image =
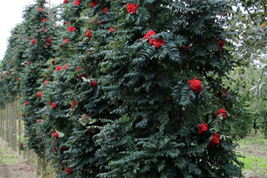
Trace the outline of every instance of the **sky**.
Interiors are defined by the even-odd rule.
[[[1,5],[0,6],[0,20],[1,24],[0,31],[0,60],[2,60],[4,56],[8,43],[7,41],[11,34],[11,30],[18,24],[22,21],[23,21],[22,17],[23,9],[28,5],[33,4],[36,2],[33,0],[8,0],[6,1],[2,1]],[[51,5],[56,5],[63,2],[63,0],[50,0],[51,1]],[[46,0],[48,2],[47,5],[49,4],[49,0]]]

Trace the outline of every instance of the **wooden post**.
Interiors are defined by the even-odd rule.
[[[52,163],[48,163],[47,166],[47,178],[52,178],[51,164]]]
[[[15,99],[13,102],[13,106],[14,110],[13,108],[14,112],[14,138],[13,136],[14,140],[14,150],[17,151],[17,115],[18,117],[17,112],[17,104],[16,106],[17,103]]]
[[[24,133],[25,127],[23,122],[22,127],[22,132],[23,136],[22,139],[23,137],[23,142],[25,142],[26,138],[24,138]],[[28,154],[28,150],[27,150],[23,152],[24,158],[25,160],[27,158]]]
[[[14,134],[14,129],[15,123],[14,125],[15,120],[14,115],[14,111],[13,100],[10,104],[11,108],[11,146],[13,150],[15,150],[14,147],[15,149],[14,141],[15,141],[14,137],[15,133]]]
[[[6,122],[6,133],[5,136],[6,134],[5,141],[8,142],[8,105],[6,102],[6,114],[5,118]]]
[[[27,164],[30,165],[30,150],[27,150]]]
[[[32,157],[31,155],[32,161],[32,168],[33,166],[36,171],[36,159],[34,150],[32,150]]]
[[[11,147],[14,151],[14,113],[13,102],[10,103],[11,109]]]
[[[8,144],[11,148],[12,147],[11,144],[12,129],[12,110],[9,102],[8,107],[9,107],[8,120],[9,125],[8,128],[9,129],[8,132]]]
[[[1,108],[0,113],[0,137],[4,136],[3,135],[3,121],[2,114],[3,110]]]
[[[42,172],[42,178],[47,178],[48,175],[47,170],[47,162],[44,156],[43,158],[41,158]]]
[[[4,133],[5,129],[4,122],[5,124],[3,114],[4,110],[2,108],[1,110],[1,136],[3,140],[4,138]]]
[[[20,110],[20,107],[18,107],[18,115],[19,113],[18,118],[18,134],[19,140],[18,138],[19,145],[22,141],[22,137],[21,139],[22,135],[22,118]],[[19,151],[19,154],[21,154],[21,151]],[[19,102],[18,100],[17,102]]]
[[[6,107],[3,112],[3,125],[4,129],[3,130],[3,140],[5,140],[6,134]]]
[[[41,175],[42,174],[41,165],[41,160],[37,155],[37,161],[36,159],[37,164],[36,169],[37,167],[37,175]]]
[[[10,102],[9,105],[9,119],[8,117],[9,121],[9,146],[12,148],[10,149],[14,149],[11,147],[13,146],[12,143],[12,136],[13,124],[12,109],[12,105],[11,107],[12,102]]]
[[[30,150],[30,165],[33,167],[34,166],[33,161],[33,150]]]
[[[9,124],[9,146],[12,147],[11,143],[12,145],[12,110],[11,103],[9,103],[9,118],[8,116]]]
[[[8,104],[9,110],[8,118],[9,128],[8,140],[8,144],[11,148],[12,147],[11,144],[12,130],[12,110],[10,105],[12,104],[10,103]]]
[[[34,169],[37,170],[37,164],[36,159],[37,161],[36,156],[36,155],[33,149],[32,156],[32,161]]]
[[[7,106],[6,111],[6,141],[8,144],[9,134],[9,118],[8,120],[9,114],[9,107],[7,103],[6,108]]]
[[[2,108],[1,110],[1,136],[3,140],[4,138],[3,139],[4,136],[4,121],[3,114],[4,110]]]

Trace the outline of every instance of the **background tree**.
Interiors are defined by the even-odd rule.
[[[95,151],[96,147],[94,143],[93,137],[97,130],[96,128],[90,128],[90,125],[97,122],[94,118],[97,113],[104,108],[97,103],[104,104],[101,100],[101,90],[98,90],[97,83],[90,85],[90,82],[84,82],[83,77],[87,78],[94,72],[92,63],[85,63],[85,59],[89,56],[88,50],[89,46],[88,42],[90,38],[86,35],[88,30],[81,27],[88,25],[88,20],[80,17],[89,11],[91,3],[83,1],[83,2],[74,1],[72,2],[69,1],[58,6],[59,15],[63,17],[58,20],[63,23],[58,25],[58,29],[55,37],[56,43],[53,47],[55,51],[55,57],[54,61],[50,61],[50,67],[44,71],[44,75],[48,76],[45,84],[39,87],[43,94],[43,99],[46,104],[42,112],[44,120],[41,126],[43,136],[49,135],[47,142],[53,142],[47,148],[47,157],[51,159],[57,169],[57,173],[62,177],[67,175],[73,177],[95,177],[99,172],[100,166],[96,164],[96,160]],[[94,79],[93,83],[97,82]]]
[[[247,111],[251,113],[254,118],[259,116],[261,112],[260,110],[264,109],[266,104],[262,100],[262,96],[264,92],[261,92],[261,88],[264,88],[265,84],[265,80],[266,62],[265,58],[266,50],[266,18],[265,20],[266,12],[266,1],[261,1],[240,0],[236,1],[229,1],[234,11],[230,12],[231,25],[227,28],[231,35],[228,37],[237,45],[234,49],[236,53],[233,53],[235,58],[243,60],[244,63],[252,63],[253,65],[257,64],[257,67],[253,67],[257,72],[253,71],[250,69],[242,69],[244,74],[240,76],[244,79],[246,83],[250,85],[246,91],[240,93],[242,98],[246,100],[240,103],[240,106],[244,105],[245,102],[247,106]],[[240,86],[242,90],[246,90],[246,87]],[[255,91],[247,91],[252,88]],[[250,82],[251,79],[255,81]],[[257,76],[259,78],[253,78]]]
[[[236,1],[229,1],[231,6],[235,10],[231,12],[231,16],[232,22],[228,29],[232,32],[231,40],[235,41],[236,47],[236,57],[240,59],[253,61],[256,60],[260,60],[262,64],[266,64],[266,62],[261,55],[266,54],[266,18],[265,20],[266,12],[266,1],[238,0]]]
[[[253,101],[255,99],[253,95],[250,90],[253,86],[257,82],[258,70],[255,69],[256,67],[252,65],[246,65],[248,66],[243,66],[235,68],[235,69],[229,76],[228,80],[226,80],[226,86],[228,86],[233,91],[235,91],[238,97],[236,97],[236,102],[234,106],[235,108],[235,113],[233,113],[234,117],[235,118],[233,123],[232,124],[234,135],[237,137],[242,138],[250,134],[253,128],[253,120],[255,116],[250,108]],[[229,96],[231,96],[232,92],[231,93],[230,91]]]
[[[21,63],[25,61],[25,56],[26,46],[24,46],[24,40],[25,42],[24,36],[21,35],[23,30],[25,27],[25,23],[23,23],[18,25],[11,31],[11,35],[8,41],[8,45],[4,57],[1,62],[1,77],[0,75],[1,80],[0,80],[2,92],[1,93],[1,107],[5,107],[6,102],[9,102],[17,98],[19,93],[20,87],[20,72],[21,72],[23,68],[21,64]]]
[[[259,70],[259,65],[250,65],[246,67],[238,68],[230,76],[236,81],[231,83],[231,88],[236,88],[236,90],[239,90],[239,96],[240,103],[238,103],[238,107],[243,106],[242,108],[245,110],[241,111],[247,113],[243,115],[244,119],[237,120],[236,125],[242,126],[243,130],[242,132],[246,132],[245,136],[253,129],[255,129],[255,133],[257,133],[257,129],[261,129],[266,137],[266,99],[265,101],[266,92],[265,94],[266,88],[265,81],[266,79],[264,70]]]

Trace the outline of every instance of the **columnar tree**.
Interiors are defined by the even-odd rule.
[[[28,143],[28,148],[34,149],[36,153],[43,157],[44,156],[44,152],[41,135],[39,134],[38,125],[41,120],[42,116],[39,111],[45,105],[41,100],[40,93],[38,87],[42,84],[43,78],[42,73],[43,69],[47,68],[46,62],[49,58],[53,57],[53,51],[51,48],[51,42],[49,29],[47,27],[47,22],[49,17],[48,10],[45,6],[45,1],[41,0],[37,0],[34,4],[27,7],[24,12],[23,17],[25,19],[24,24],[24,32],[22,35],[24,38],[24,43],[27,48],[25,52],[26,57],[25,61],[21,61],[21,65],[23,66],[23,70],[20,73],[20,92],[22,99],[22,111],[24,115],[25,133]]]
[[[25,42],[24,36],[21,35],[24,30],[26,24],[22,23],[16,26],[11,32],[11,36],[8,40],[8,45],[4,57],[1,62],[1,74],[0,79],[1,77],[0,83],[1,81],[1,99],[2,102],[1,106],[4,106],[6,102],[9,102],[15,99],[19,95],[20,83],[20,72],[21,72],[23,68],[21,64],[22,63],[23,63],[26,57],[25,52],[27,48],[25,45],[24,40]]]
[[[64,1],[59,8],[61,23],[57,26],[56,43],[53,47],[55,51],[55,58],[50,63],[50,67],[43,74],[47,76],[46,80],[40,88],[42,92],[42,98],[46,105],[43,109],[42,113],[44,118],[41,129],[44,137],[48,136],[47,142],[52,144],[47,146],[47,155],[53,162],[57,170],[58,175],[63,177],[67,175],[75,177],[95,177],[99,171],[99,167],[95,164],[97,159],[94,154],[95,150],[95,146],[93,136],[97,131],[97,129],[89,128],[90,124],[97,122],[92,118],[102,109],[94,106],[101,101],[97,101],[100,91],[98,92],[96,80],[91,86],[89,82],[84,82],[83,77],[88,79],[91,68],[84,60],[89,57],[87,49],[89,46],[87,32],[83,27],[88,21],[80,17],[82,13],[88,12],[89,2],[81,1]],[[95,92],[97,96],[93,96]]]
[[[100,71],[105,73],[99,78],[106,95],[117,106],[111,112],[119,115],[116,119],[105,116],[105,124],[96,138],[101,148],[97,151],[99,157],[107,160],[106,170],[98,175],[102,177],[222,177],[241,176],[240,165],[237,158],[232,141],[228,135],[230,131],[231,114],[233,104],[230,100],[226,100],[226,93],[222,78],[230,71],[236,63],[224,47],[226,40],[226,35],[222,27],[225,23],[224,13],[228,7],[223,1],[146,1],[99,1],[92,11],[98,24],[98,28],[92,29],[93,40],[102,45],[92,50],[92,59],[105,54],[100,60]],[[226,45],[231,46],[228,42]]]

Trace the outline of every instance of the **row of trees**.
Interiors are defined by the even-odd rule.
[[[266,56],[266,16],[266,10],[267,6],[265,1],[259,1],[243,0],[233,1],[231,0],[230,2],[235,12],[231,14],[230,25],[226,28],[230,32],[229,39],[237,45],[232,49],[234,58],[243,60],[246,67],[237,68],[234,72],[230,74],[231,79],[227,81],[227,85],[234,89],[238,94],[238,104],[240,113],[244,118],[234,123],[239,129],[235,129],[239,136],[243,137],[247,135],[253,128],[262,130],[267,139],[267,125],[266,100],[265,102],[266,94],[266,63],[267,65]],[[242,130],[242,132],[238,131]]]
[[[242,138],[253,132],[257,133],[257,130],[261,130],[265,137],[267,137],[267,128],[266,105],[266,87],[265,83],[266,79],[266,72],[260,68],[258,64],[252,64],[245,67],[240,67],[236,68],[234,72],[231,73],[231,79],[235,79],[227,82],[229,86],[237,91],[238,95],[239,95],[237,104],[240,112],[240,117],[244,117],[242,119],[237,121],[233,123],[235,132],[238,136]]]
[[[235,94],[237,90],[227,79],[227,74],[242,63],[241,59],[236,58],[226,49],[236,49],[227,38],[233,33],[222,28],[229,25],[230,6],[226,2],[190,0],[179,1],[169,0],[120,1],[108,0],[65,0],[58,7],[47,9],[45,0],[36,0],[35,4],[28,6],[23,13],[24,21],[13,29],[5,56],[1,64],[1,106],[5,107],[5,102],[20,98],[22,106],[22,114],[25,126],[27,140],[25,144],[29,149],[33,149],[44,160],[52,160],[59,177],[233,177],[241,177],[242,164],[238,160],[238,155],[234,150],[233,137],[248,133],[243,128],[244,134],[233,129],[244,125],[246,118],[243,111],[243,101],[236,99]]]

